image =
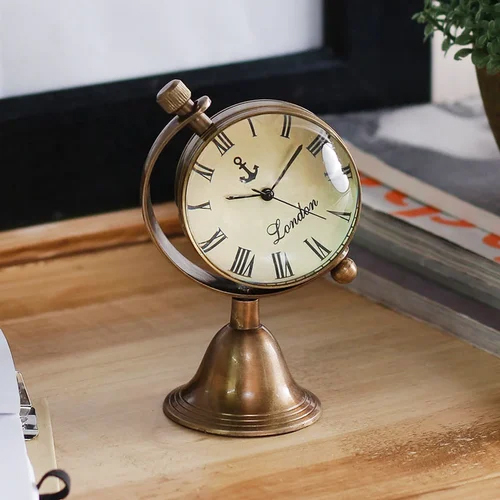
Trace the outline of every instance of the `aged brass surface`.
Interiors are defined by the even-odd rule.
[[[347,284],[352,282],[356,278],[357,274],[357,267],[355,263],[352,259],[348,258],[344,258],[331,272],[331,276],[337,283],[342,284]]]
[[[212,103],[207,96],[197,99],[188,115],[182,116],[177,116],[171,120],[157,137],[146,159],[141,180],[141,196],[142,212],[146,227],[154,243],[161,252],[181,271],[195,281],[204,286],[233,296],[244,297],[270,295],[278,292],[274,290],[262,290],[240,284],[211,272],[205,270],[194,264],[178,251],[163,232],[155,215],[150,193],[150,183],[153,170],[159,156],[165,147],[176,134],[186,126],[190,126],[198,120],[201,128],[211,120],[204,113]],[[191,106],[188,102],[186,106]],[[205,118],[200,119],[200,115]],[[211,130],[209,125],[207,130]]]
[[[186,114],[193,109],[194,103],[191,99],[191,92],[181,80],[172,80],[163,87],[157,94],[157,102],[167,113],[171,114],[175,113],[180,114]],[[185,107],[186,106],[185,112],[178,112]]]
[[[205,113],[212,101],[206,96],[193,102],[190,91],[180,80],[173,80],[160,90],[156,100],[165,111],[176,114],[159,135],[152,146],[145,162],[141,184],[141,201],[145,225],[155,245],[179,270],[201,285],[232,296],[231,320],[214,337],[208,348],[197,372],[189,383],[172,391],[164,401],[164,413],[172,420],[187,427],[205,432],[230,436],[262,436],[280,434],[295,431],[312,424],[319,418],[321,411],[320,403],[315,395],[297,385],[291,376],[278,344],[270,332],[260,323],[258,298],[291,290],[304,285],[310,278],[296,284],[273,288],[263,288],[223,276],[195,265],[176,249],[161,229],[155,214],[150,194],[151,175],[160,154],[174,136],[188,125],[195,133],[184,149],[176,171],[176,201],[183,230],[189,235],[189,228],[185,223],[184,202],[188,175],[204,142],[209,141],[230,124],[259,113],[281,113],[301,117],[321,126],[342,143],[336,132],[312,113],[298,106],[278,101],[264,100],[237,104],[210,118]],[[356,276],[356,265],[347,256],[350,236],[336,258],[317,275],[331,271],[333,277],[340,283],[349,283]],[[360,197],[355,214],[359,217]],[[359,177],[357,170],[353,168],[354,175]]]
[[[221,111],[211,119],[205,113],[212,101],[205,96],[193,102],[190,97],[191,93],[180,80],[173,80],[161,89],[157,97],[158,103],[166,110],[177,107],[176,115],[158,135],[149,152],[144,165],[140,191],[143,215],[146,227],[157,248],[182,272],[200,284],[223,293],[242,298],[267,296],[294,289],[307,283],[311,278],[309,277],[296,284],[273,288],[263,288],[239,281],[235,278],[229,279],[216,273],[207,271],[192,263],[179,252],[175,248],[162,231],[155,215],[150,193],[151,177],[156,163],[162,151],[179,131],[188,126],[196,133],[187,144],[178,164],[176,175],[176,202],[179,209],[180,220],[185,233],[189,235],[189,229],[186,225],[183,200],[187,184],[188,175],[194,163],[197,154],[205,141],[209,141],[218,134],[220,130],[235,122],[260,113],[281,113],[301,117],[319,125],[343,144],[342,140],[334,130],[306,109],[289,103],[270,100],[263,100],[244,102]],[[329,272],[340,263],[346,254],[342,249],[337,257],[317,275]],[[346,240],[344,249],[348,246],[358,222],[361,200],[361,195],[358,200],[357,218],[350,238]],[[360,185],[358,170],[353,167],[353,172],[358,178]],[[350,156],[350,163],[355,167],[355,161]],[[211,267],[210,261],[202,256],[206,263]]]
[[[190,128],[197,134],[201,136],[213,124],[210,118],[204,113],[195,113],[197,110],[197,106],[191,99],[191,92],[181,80],[172,80],[159,91],[157,95],[157,103],[169,114],[176,114],[180,117],[188,116],[192,114],[196,115],[193,120],[189,123]],[[207,108],[210,104],[209,99]]]
[[[321,412],[320,403],[315,395],[297,385],[291,376],[278,344],[270,332],[260,323],[258,299],[243,300],[232,299],[231,320],[215,336],[209,346],[197,372],[189,383],[172,391],[164,401],[164,411],[167,416],[179,424],[205,432],[224,435],[256,437],[292,432],[312,424],[319,418]]]

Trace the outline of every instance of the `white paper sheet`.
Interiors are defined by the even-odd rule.
[[[9,347],[5,338],[1,330],[0,331],[0,414],[14,414],[19,413],[20,402],[19,397],[15,369]]]
[[[19,394],[16,377],[15,369],[9,347],[1,329],[0,332],[0,500],[35,500],[39,498],[34,485],[34,478],[27,454],[19,413]]]
[[[20,419],[18,415],[0,415],[0,498],[7,500],[34,500],[38,498],[33,486],[33,480],[30,470]]]

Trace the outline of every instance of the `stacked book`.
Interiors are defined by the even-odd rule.
[[[350,285],[351,289],[399,311],[431,323],[489,352],[500,355],[500,155],[487,124],[480,101],[471,100],[446,106],[425,105],[393,110],[324,117],[326,121],[348,142],[362,178],[363,194],[362,216],[350,252],[360,269],[358,278]]]

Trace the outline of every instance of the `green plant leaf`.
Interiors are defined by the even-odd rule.
[[[485,67],[489,59],[489,56],[487,52],[482,49],[479,49],[475,48],[472,52],[471,58],[474,65],[475,64],[478,68],[482,68]]]
[[[472,49],[466,48],[464,48],[459,50],[455,53],[454,58],[455,60],[459,60],[467,56],[472,53]]]
[[[451,43],[450,39],[446,37],[443,41],[441,45],[441,48],[446,54],[449,49],[451,45]]]
[[[487,31],[489,26],[489,21],[484,19],[483,19],[478,22],[478,28],[480,28],[482,30]]]
[[[436,31],[441,31],[444,35],[444,39],[441,45],[445,53],[454,45],[466,46],[471,45],[478,50],[474,56],[474,60],[484,67],[488,61],[482,60],[489,54],[494,55],[498,53],[496,45],[490,47],[490,42],[500,41],[500,0],[423,0],[423,9],[412,17],[415,21],[425,24],[424,33],[425,41]],[[460,52],[459,60],[471,52]]]
[[[500,56],[500,39],[490,42],[487,45],[487,49],[490,54],[494,55],[498,55],[499,58]]]
[[[468,32],[463,31],[455,40],[455,43],[459,45],[466,45],[470,44],[473,40],[473,39],[472,35]]]
[[[431,35],[434,29],[434,28],[432,24],[427,24],[425,27],[424,32],[424,36],[427,38]]]
[[[467,29],[471,30],[472,29],[476,26],[476,23],[473,17],[474,16],[470,16],[468,17],[467,17],[464,23],[464,27]]]
[[[475,44],[476,47],[482,48],[485,46],[488,39],[487,35],[482,35],[478,37]]]
[[[487,72],[489,74],[495,74],[500,72],[500,60],[494,60],[492,57],[488,62],[486,66]]]

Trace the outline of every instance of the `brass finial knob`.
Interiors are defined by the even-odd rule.
[[[337,283],[342,284],[347,284],[352,282],[356,278],[357,274],[357,267],[354,261],[349,258],[344,258],[331,272],[331,276]]]
[[[188,103],[193,104],[191,100],[191,92],[187,86],[180,80],[172,80],[159,91],[157,95],[157,102],[167,113],[171,114],[175,113]]]

